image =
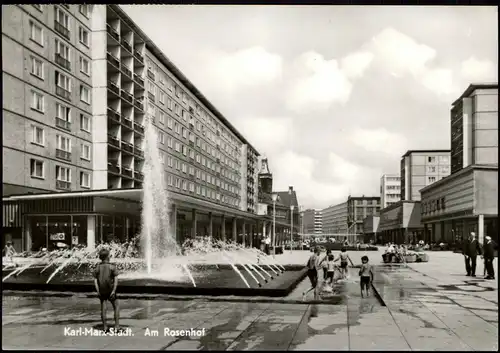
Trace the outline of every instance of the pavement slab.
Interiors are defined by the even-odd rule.
[[[377,267],[374,287],[378,292],[367,298],[360,298],[359,279],[352,270],[350,280],[334,286],[335,297],[323,296],[320,303],[302,302],[302,292],[311,285],[307,279],[301,282],[294,291],[281,302],[259,302],[258,298],[234,301],[229,298],[219,301],[211,301],[204,298],[174,299],[120,299],[120,324],[127,336],[71,336],[64,333],[68,329],[88,328],[101,331],[100,306],[97,299],[79,295],[56,297],[52,296],[4,294],[2,302],[2,339],[4,349],[71,350],[96,349],[109,351],[130,349],[145,350],[382,350],[386,351],[429,350],[498,350],[498,282],[463,276],[460,270],[463,266],[463,257],[449,252],[430,253],[430,263],[384,266]],[[172,330],[196,329],[205,331],[200,335],[165,335],[164,328]],[[377,264],[382,252],[368,252],[372,263]],[[114,320],[111,305],[107,313],[107,323],[112,326]],[[302,252],[294,261],[305,262],[310,253]],[[282,263],[292,263],[294,253],[285,256]],[[362,251],[351,257],[357,256],[361,257]]]

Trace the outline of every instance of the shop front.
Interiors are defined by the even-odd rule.
[[[422,222],[424,226],[424,237],[427,243],[445,243],[457,248],[474,231],[478,237],[479,242],[483,244],[484,236],[489,235],[498,243],[498,167],[486,165],[471,165],[421,190],[422,214]]]
[[[391,242],[397,244],[414,244],[423,238],[423,226],[421,222],[420,201],[409,201],[403,200],[380,210],[380,217],[378,230],[380,235],[379,234],[378,242],[385,243]]]

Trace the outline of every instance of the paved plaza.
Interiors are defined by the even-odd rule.
[[[218,298],[219,301],[209,301],[202,298],[192,299],[172,298],[163,300],[121,299],[121,325],[126,336],[115,337],[70,336],[71,329],[100,328],[100,312],[98,300],[83,295],[66,297],[23,295],[15,293],[3,293],[3,349],[76,350],[86,349],[197,350],[305,350],[309,349],[342,350],[498,350],[498,282],[464,276],[463,256],[447,252],[430,252],[430,262],[378,267],[374,285],[383,301],[378,300],[376,296],[361,298],[356,270],[352,270],[352,277],[348,282],[341,284],[343,296],[335,305],[325,304],[299,303],[301,291],[308,286],[307,280],[299,284],[298,288],[287,297],[268,302],[253,297],[249,302],[236,302],[229,298]],[[172,330],[199,329],[202,336],[176,337],[163,334],[166,327]],[[299,264],[309,253],[295,253],[281,256],[281,263],[291,263],[294,257]],[[368,252],[373,263],[379,265],[381,252]],[[112,311],[109,307],[108,324],[113,324]],[[362,254],[353,252],[352,256],[355,263]],[[482,275],[482,264],[476,273]]]

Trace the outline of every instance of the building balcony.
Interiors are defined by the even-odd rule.
[[[122,80],[124,78],[132,79],[133,78],[132,73],[132,71],[131,70],[127,68],[122,65],[121,70],[123,74],[122,76]]]
[[[64,120],[58,117],[56,117],[55,120],[56,127],[58,127],[66,130],[71,131],[71,122]]]
[[[118,163],[116,162],[108,162],[108,171],[116,174],[120,174],[120,167]]]
[[[120,89],[116,83],[110,80],[108,80],[108,89],[115,94],[115,95],[119,97],[120,95]]]
[[[141,63],[143,64],[144,62],[144,58],[142,54],[139,52],[141,51],[135,50],[134,53],[135,58]]]
[[[142,111],[144,111],[144,99],[145,98],[142,97],[134,99],[134,105]]]
[[[70,38],[70,32],[68,28],[67,28],[62,24],[56,20],[54,22],[54,29],[65,38],[69,40]]]
[[[155,95],[153,93],[149,92],[148,93],[148,99],[154,102],[155,100]]]
[[[118,42],[120,41],[120,36],[118,32],[109,24],[107,24],[107,33]]]
[[[121,40],[121,44],[126,50],[132,54],[133,52],[133,50],[131,45],[128,41],[123,38]]]
[[[147,71],[147,77],[153,80],[155,80],[155,75],[149,68]]]
[[[140,86],[144,87],[144,81],[138,74],[134,74],[134,81],[140,85]]]
[[[117,58],[112,54],[108,52],[107,53],[107,61],[111,63],[113,65],[118,68],[120,68],[120,60]]]
[[[57,180],[56,181],[56,189],[65,190],[70,190],[71,188],[71,183],[67,181]]]
[[[131,104],[133,104],[133,95],[128,92],[127,92],[123,90],[121,90],[122,96],[125,100]]]
[[[141,124],[137,123],[134,123],[134,130],[139,133],[144,134],[144,128]]]
[[[70,61],[63,57],[58,53],[56,53],[55,56],[55,63],[59,65],[65,69],[70,71],[71,69],[71,65]]]
[[[121,173],[124,176],[132,178],[133,176],[133,171],[131,169],[123,167]]]
[[[121,121],[121,117],[119,113],[110,108],[108,108],[107,111],[108,118],[119,123]]]
[[[136,146],[134,146],[134,154],[140,157],[144,157],[144,151],[138,147]]]
[[[63,150],[57,148],[56,151],[56,158],[62,159],[68,161],[72,160],[71,159],[71,152],[70,152]]]
[[[109,144],[118,148],[120,147],[120,140],[115,136],[108,134],[108,142]]]
[[[71,101],[71,92],[61,87],[57,86],[56,87],[56,95],[68,101]]]
[[[123,151],[129,152],[131,154],[135,153],[134,152],[134,146],[132,144],[124,142],[122,142],[122,146],[121,146]]]
[[[134,124],[132,120],[125,118],[123,118],[121,122],[122,122],[122,124],[132,130]]]
[[[142,173],[138,171],[134,171],[134,178],[138,180],[143,181],[144,179],[144,177],[143,173]]]

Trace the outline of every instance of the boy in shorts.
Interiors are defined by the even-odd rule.
[[[359,272],[360,277],[361,297],[364,297],[363,293],[363,289],[365,290],[366,294],[366,296],[369,296],[369,289],[370,285],[373,281],[374,273],[373,275],[373,270],[372,266],[368,263],[369,259],[366,255],[361,258],[362,264],[361,268]]]
[[[104,248],[99,253],[99,257],[101,261],[97,266],[94,272],[95,281],[94,282],[101,304],[101,316],[103,324],[103,330],[106,331],[108,330],[106,322],[106,301],[110,301],[114,309],[115,331],[119,330],[119,311],[118,302],[116,296],[116,291],[118,282],[116,266],[109,262],[110,257],[109,250]]]

